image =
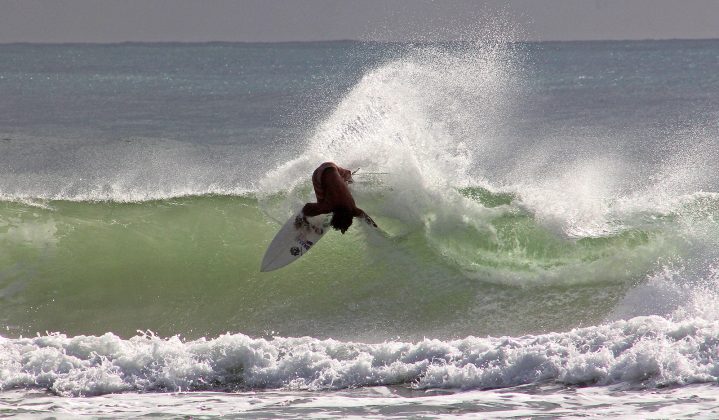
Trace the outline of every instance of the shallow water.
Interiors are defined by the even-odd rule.
[[[0,394],[0,414],[11,415],[63,418],[91,417],[96,418],[175,418],[179,416],[199,418],[408,418],[466,417],[518,418],[535,417],[555,418],[620,417],[662,418],[715,418],[719,413],[716,385],[698,385],[641,392],[609,388],[563,388],[555,386],[534,385],[530,387],[516,387],[497,390],[459,392],[447,391],[426,391],[420,392],[394,387],[375,387],[327,392],[256,391],[241,393],[198,392],[159,394],[125,394],[67,399],[36,391],[7,391]]]

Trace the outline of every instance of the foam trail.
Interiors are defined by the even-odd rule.
[[[510,101],[509,90],[516,81],[513,54],[507,47],[497,44],[475,44],[461,51],[450,51],[435,47],[420,48],[412,50],[399,59],[394,59],[366,73],[329,116],[319,125],[309,140],[305,154],[264,178],[262,185],[268,193],[287,189],[285,181],[302,178],[321,160],[334,160],[347,166],[390,172],[393,181],[403,178],[415,180],[418,186],[426,185],[441,186],[467,182],[473,152],[482,137],[501,116]]]

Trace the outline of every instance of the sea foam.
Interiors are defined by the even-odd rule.
[[[404,385],[415,388],[487,389],[548,382],[569,385],[598,385],[621,384],[629,388],[653,388],[676,384],[713,382],[719,380],[719,324],[699,319],[676,321],[657,316],[632,318],[604,325],[574,329],[568,332],[518,337],[471,337],[449,341],[426,339],[416,342],[388,342],[369,344],[316,339],[311,337],[258,339],[241,334],[225,334],[212,339],[185,341],[178,337],[162,338],[148,333],[125,339],[113,335],[68,337],[62,334],[50,334],[33,338],[3,339],[0,343],[0,386],[5,390],[18,387],[45,388],[60,395],[96,395],[126,391],[156,392],[188,390],[240,390],[273,388],[299,390],[319,390],[381,385]]]

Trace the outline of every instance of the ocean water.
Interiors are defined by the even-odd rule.
[[[719,40],[669,41],[519,43],[481,36],[472,42],[401,44],[347,42],[263,44],[0,45],[0,415],[55,418],[106,417],[402,418],[407,417],[718,417],[719,408]],[[359,171],[352,187],[357,203],[380,224],[383,235],[356,223],[345,236],[333,231],[300,261],[275,272],[259,273],[260,257],[283,221],[313,197],[310,176],[317,164],[329,160]]]

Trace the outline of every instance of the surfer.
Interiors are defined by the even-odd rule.
[[[353,182],[351,171],[340,167],[332,162],[325,162],[316,169],[312,176],[312,180],[317,202],[305,204],[302,211],[304,217],[310,217],[322,214],[332,213],[330,224],[335,230],[340,230],[343,234],[352,224],[354,217],[362,217],[375,227],[378,225],[361,209],[356,206],[354,199],[347,185]]]

